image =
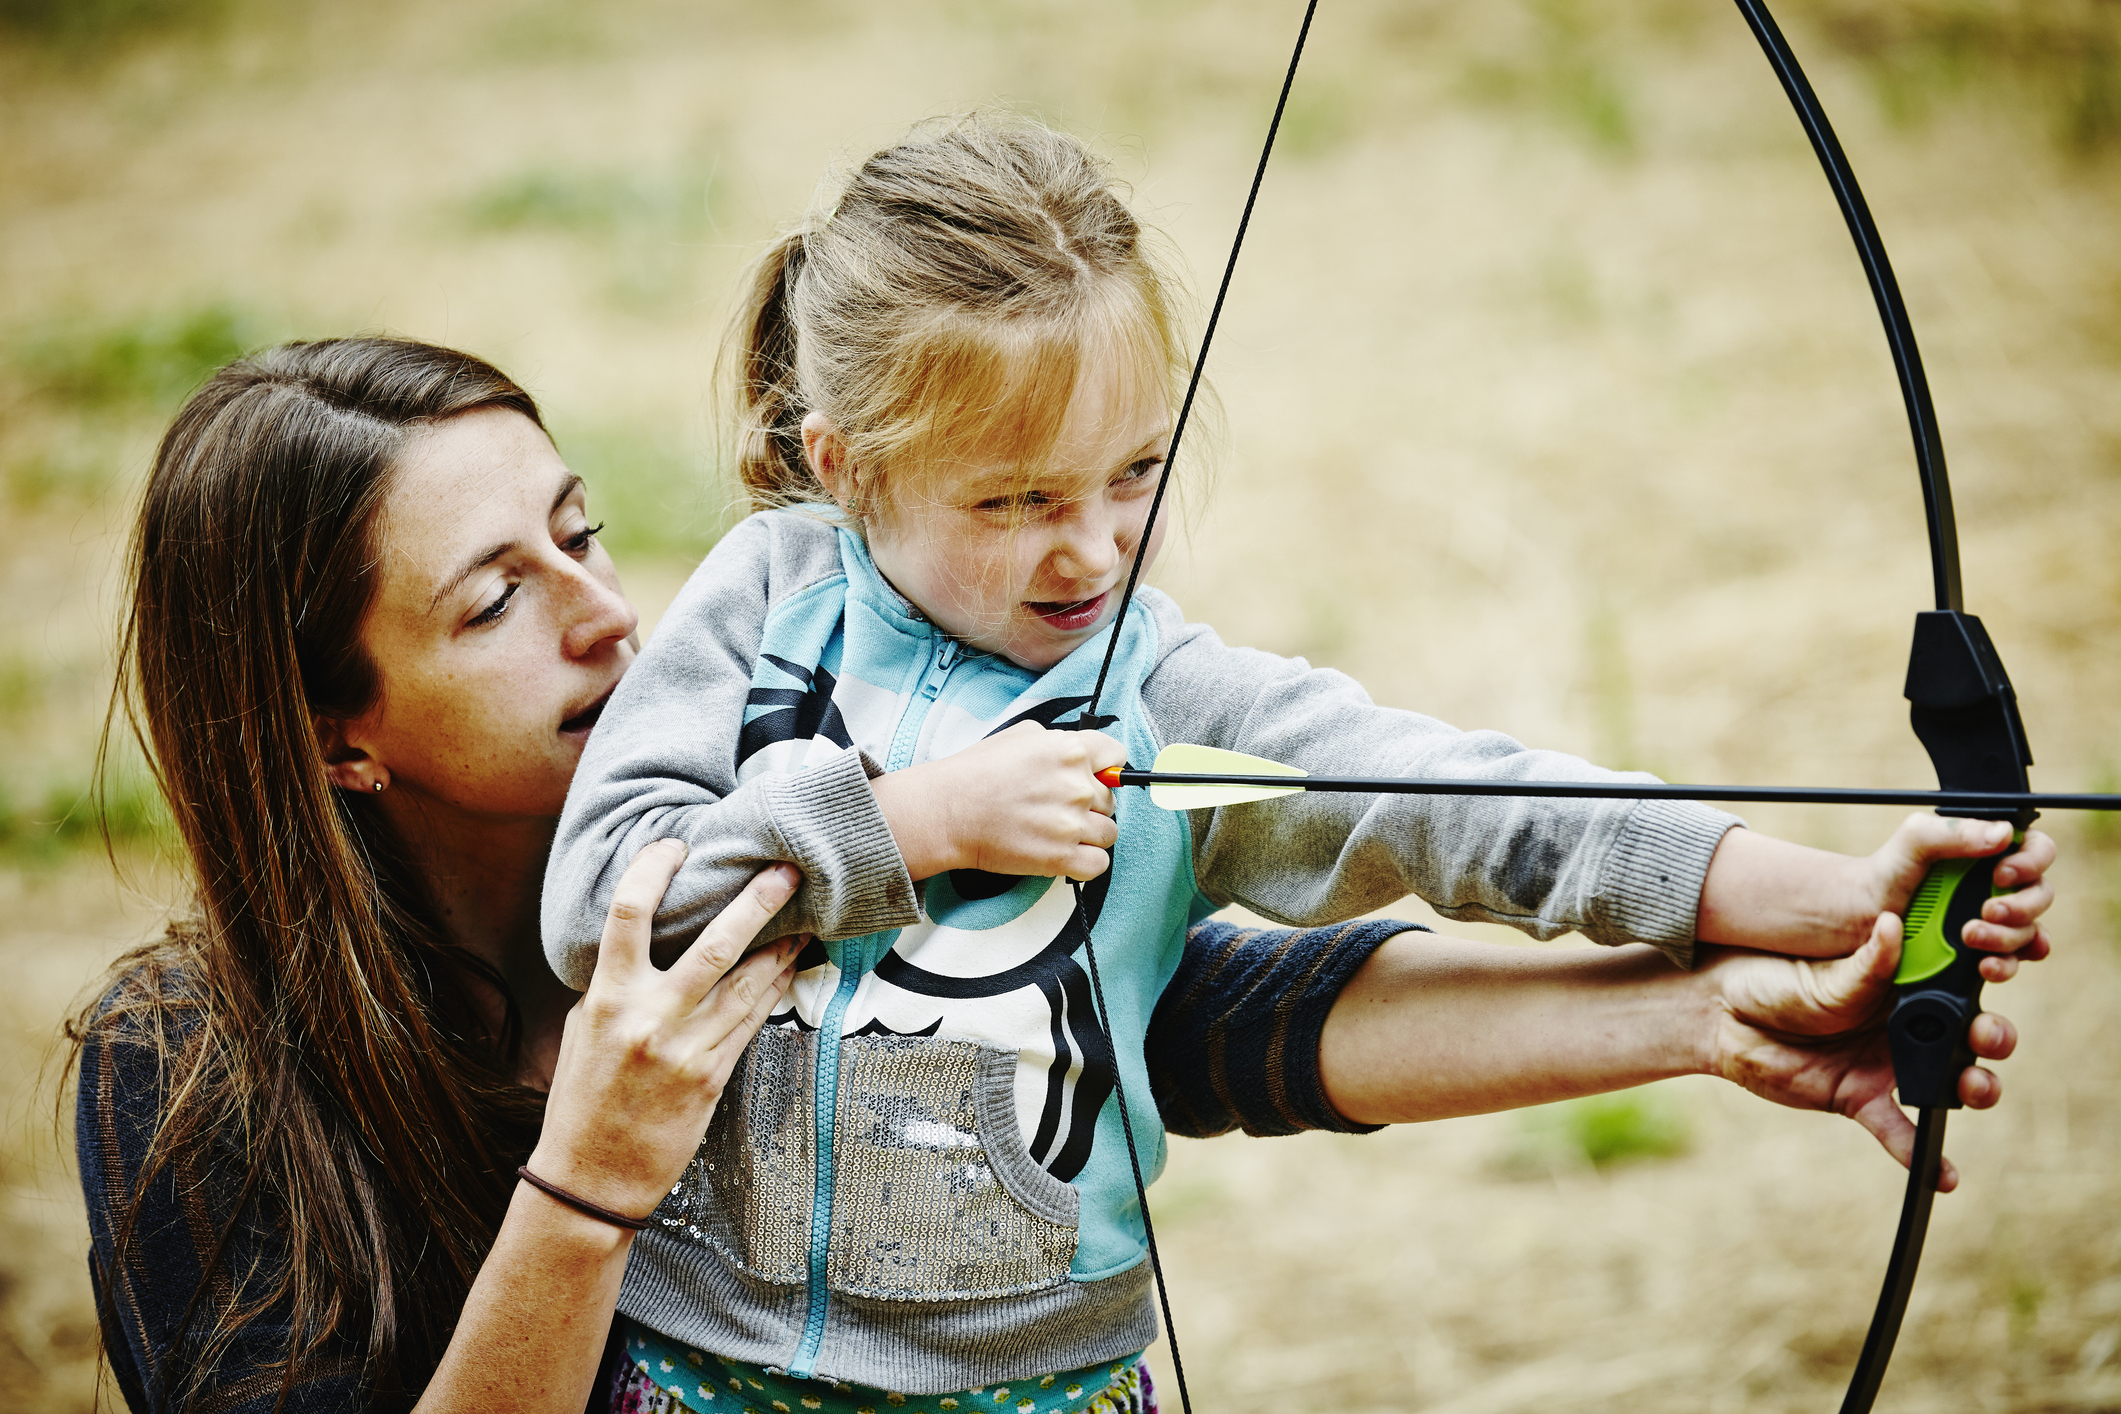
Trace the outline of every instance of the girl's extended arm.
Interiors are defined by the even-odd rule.
[[[783,864],[758,875],[666,973],[649,961],[649,928],[656,904],[686,855],[681,845],[663,841],[641,851],[615,890],[591,987],[568,1017],[539,1142],[527,1167],[551,1183],[613,1211],[639,1217],[653,1210],[694,1154],[735,1061],[789,985],[794,939],[743,958],[744,949],[795,891],[795,871]],[[506,1409],[576,1414],[584,1408],[605,1346],[632,1236],[519,1182],[493,1247],[480,1270],[443,1360],[416,1407],[422,1411]]]
[[[1873,855],[1853,857],[1805,847],[1740,828],[1727,832],[1712,858],[1703,884],[1696,921],[1696,937],[1703,941],[1800,956],[1845,956],[1863,944],[1880,912],[1903,912],[1932,861],[1991,854],[2005,847],[2012,833],[2008,824],[1913,814]],[[2029,830],[2022,845],[1997,863],[1996,884],[2013,892],[1988,901],[1962,936],[1969,947],[2036,960],[2048,951],[2037,921],[2053,900],[2044,876],[2056,855],[2051,837]],[[1982,964],[1988,980],[2003,980],[2000,957]]]

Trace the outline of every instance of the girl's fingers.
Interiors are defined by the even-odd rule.
[[[1109,851],[1116,843],[1118,838],[1118,828],[1115,821],[1108,815],[1094,813],[1088,821],[1082,838],[1078,843]]]
[[[1110,855],[1103,849],[1080,844],[1070,852],[1062,876],[1081,882],[1098,877],[1110,866]]]
[[[668,886],[690,851],[683,841],[668,839],[648,844],[634,858],[621,877],[608,908],[594,976],[618,976],[632,973],[647,964],[654,914]]]
[[[2042,831],[2028,831],[2021,846],[1998,863],[1995,878],[1996,886],[2010,888],[2042,877],[2055,860],[2057,852],[2054,840]]]
[[[792,896],[801,878],[796,868],[782,862],[759,872],[700,934],[671,968],[670,981],[677,988],[679,1001],[689,1010],[697,1007],[713,987],[737,964],[757,935]]]
[[[1985,982],[1996,983],[2006,982],[2015,977],[2019,964],[2018,958],[2011,956],[1995,956],[1982,959],[1978,965],[1979,972]]]

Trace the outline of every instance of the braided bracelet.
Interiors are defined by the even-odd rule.
[[[651,1218],[632,1218],[603,1207],[568,1191],[538,1176],[525,1165],[517,1168],[517,1176],[554,1199],[586,1215],[627,1230],[640,1231],[651,1227]]]

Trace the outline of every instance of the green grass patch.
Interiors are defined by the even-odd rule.
[[[1474,61],[1463,75],[1462,91],[1475,102],[1536,112],[1558,122],[1595,151],[1608,156],[1627,156],[1636,149],[1637,121],[1623,81],[1606,52],[1604,14],[1593,14],[1583,0],[1523,0],[1522,10],[1529,24],[1524,39],[1511,54]]]
[[[97,326],[72,322],[23,337],[8,353],[12,370],[34,393],[61,406],[95,411],[136,410],[167,416],[214,369],[266,341],[256,320],[232,304],[212,303],[185,310],[146,314]]]
[[[629,561],[644,559],[695,561],[704,557],[730,523],[725,485],[710,463],[674,439],[639,430],[632,425],[596,424],[556,428],[555,440],[568,465],[587,482],[591,519],[604,521],[603,540],[623,571]]]
[[[576,242],[585,258],[601,261],[605,271],[604,290],[610,305],[629,313],[664,318],[689,316],[698,297],[702,246],[714,226],[715,181],[712,165],[683,163],[661,174],[533,166],[501,178],[472,194],[457,207],[454,220],[458,228],[483,237],[555,236]]]
[[[1589,1166],[1601,1169],[1617,1164],[1676,1156],[1691,1146],[1691,1126],[1675,1097],[1662,1087],[1650,1086],[1525,1109],[1519,1115],[1519,1133],[1499,1157],[1497,1166],[1508,1175],[1526,1177]]]
[[[229,9],[229,0],[0,0],[0,30],[59,48],[84,50],[148,32],[202,28],[222,21]]]
[[[1883,6],[1874,0],[1811,0],[1805,6],[1828,42],[1865,64],[1883,109],[1898,122],[1921,123],[1942,103],[1987,97],[2040,114],[2060,149],[2084,157],[2121,146],[2121,8],[2111,4],[2024,3],[2020,0],[1904,0]]]
[[[116,847],[156,846],[175,840],[174,826],[161,795],[143,769],[135,768],[114,770],[101,791],[80,781],[52,786],[34,800],[22,801],[0,788],[0,859],[18,866],[55,863],[80,850],[102,848],[106,837]]]
[[[597,236],[630,229],[649,229],[676,238],[695,239],[708,228],[714,174],[710,169],[686,167],[660,177],[618,170],[586,170],[539,166],[516,171],[489,184],[465,200],[462,216],[469,229],[486,234],[538,231]]]

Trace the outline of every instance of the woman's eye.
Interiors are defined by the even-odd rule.
[[[594,526],[586,528],[569,537],[562,542],[562,548],[572,555],[585,553],[596,536],[604,530],[606,524],[601,522]]]
[[[510,583],[493,603],[469,620],[469,627],[481,627],[498,620],[506,611],[507,605],[520,586],[516,583]]]

